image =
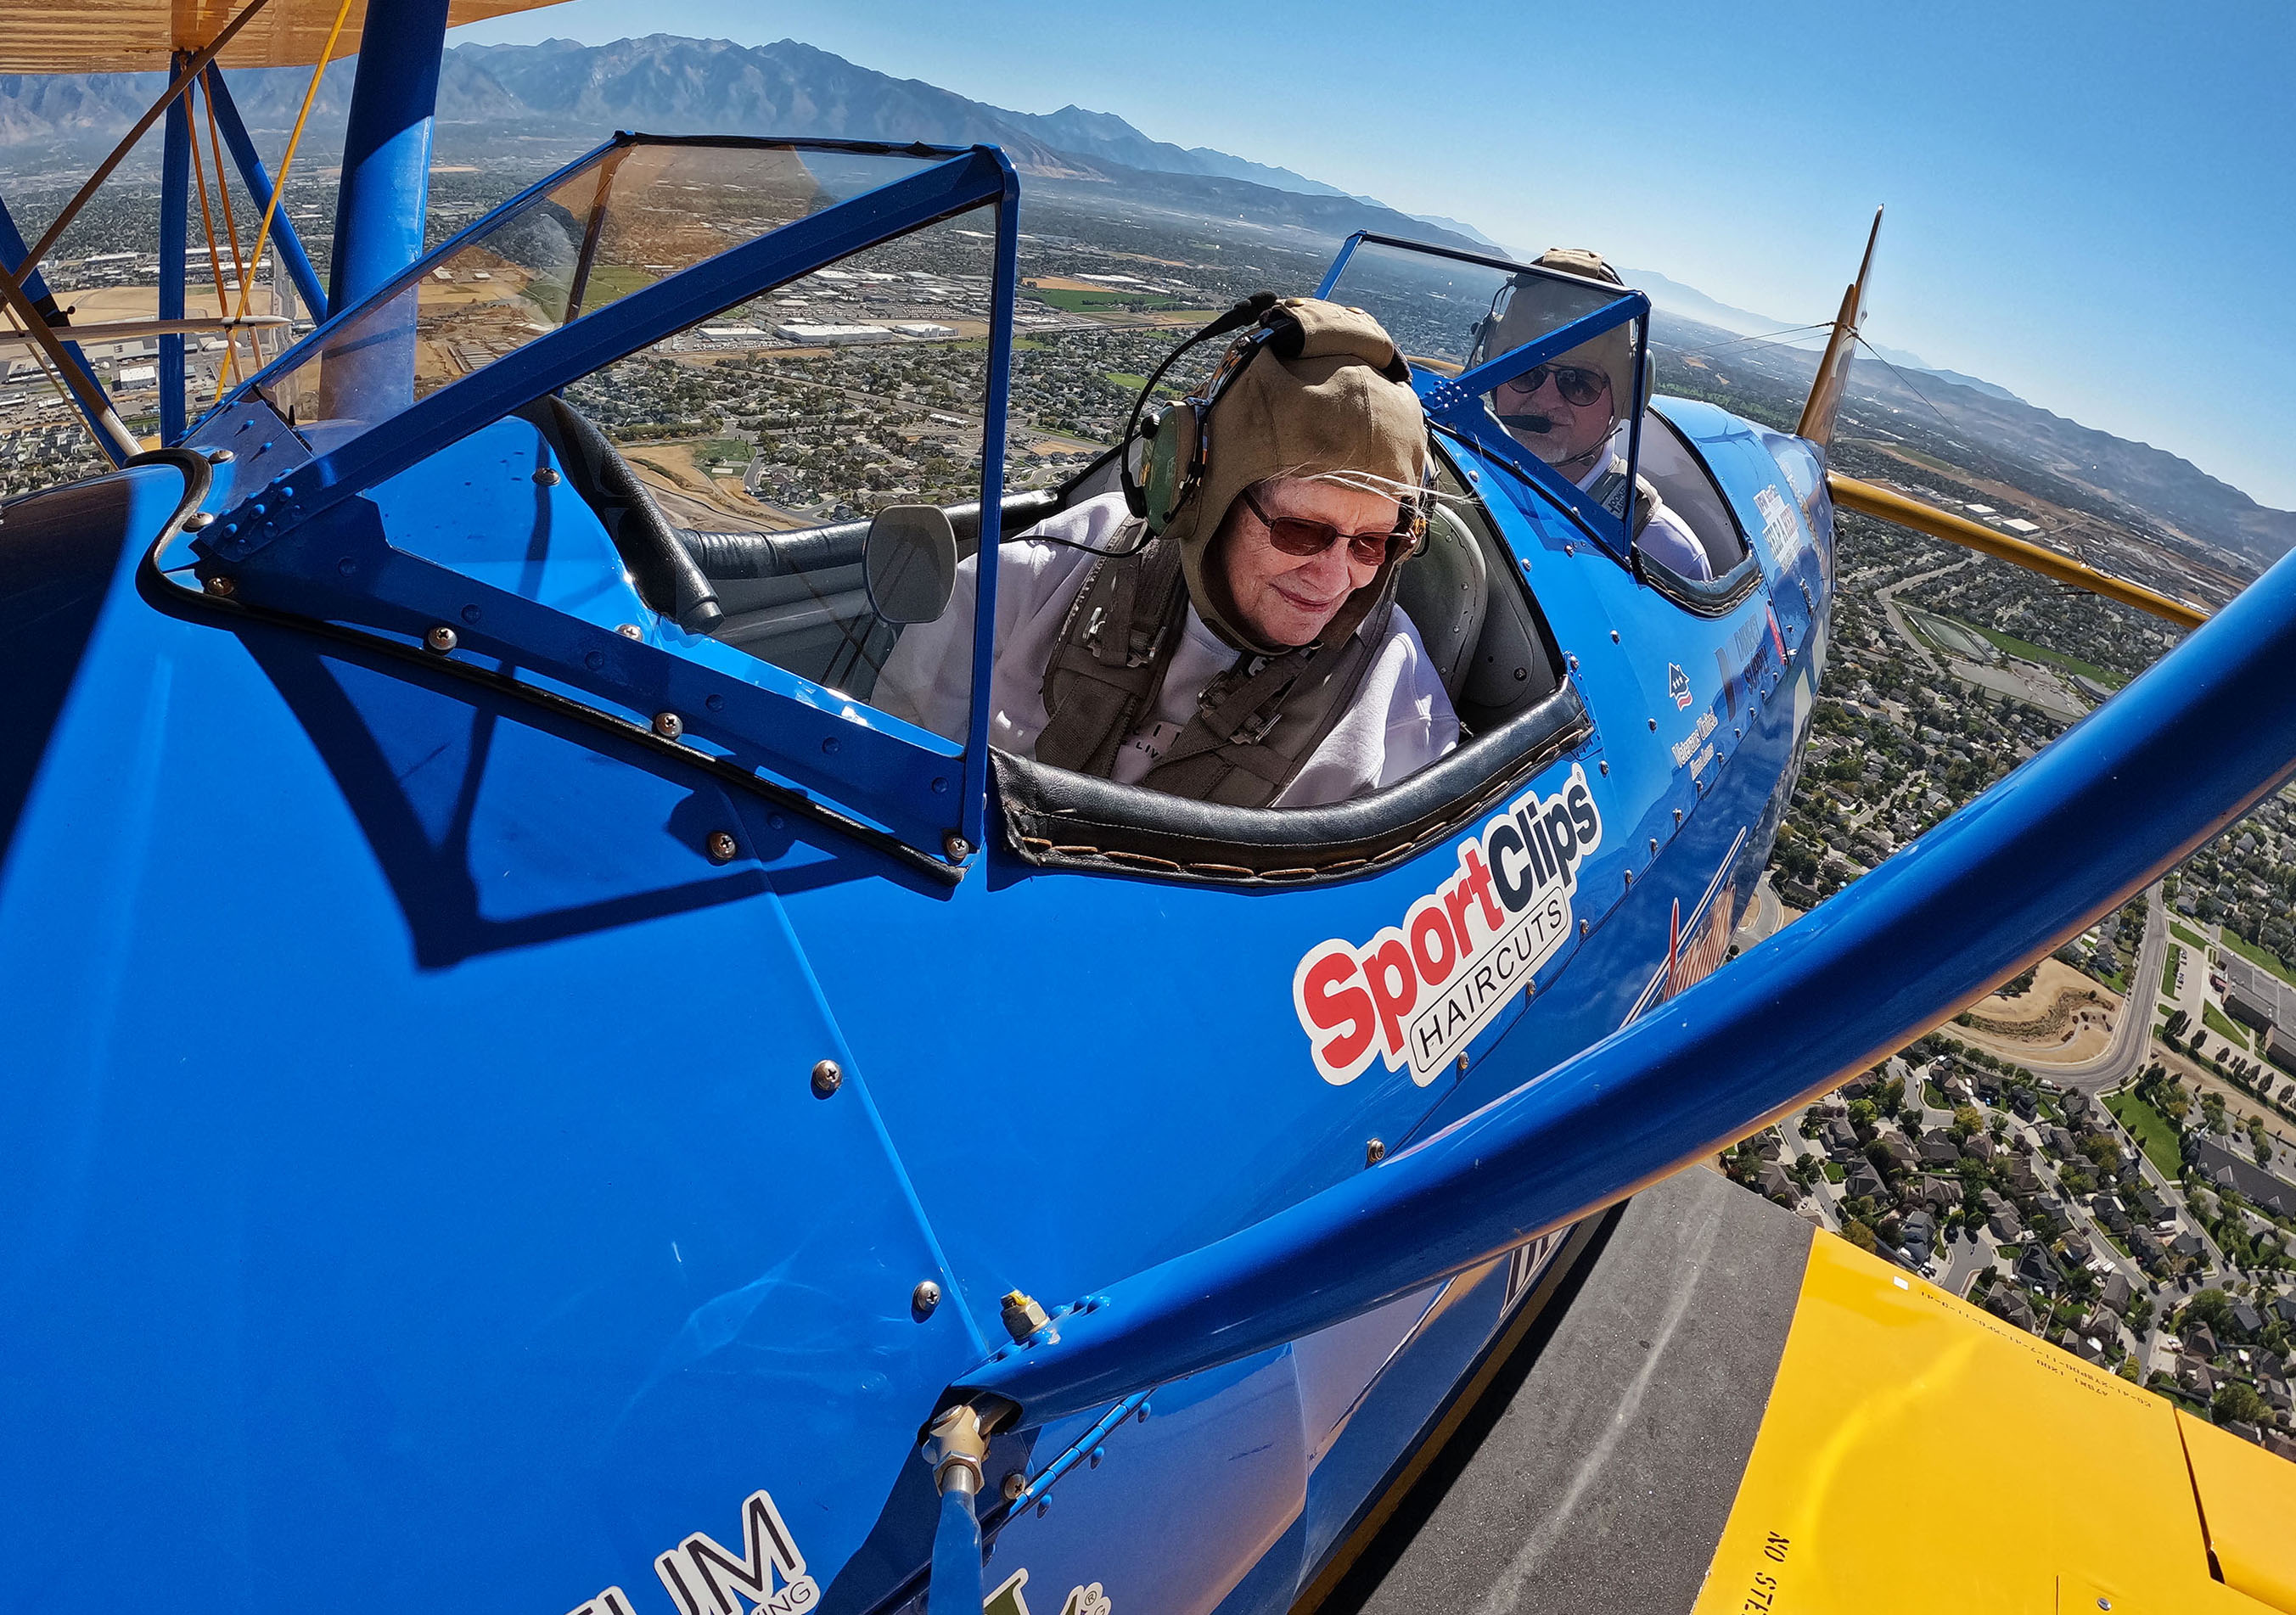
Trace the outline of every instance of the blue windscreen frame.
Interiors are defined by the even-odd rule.
[[[623,134],[472,223],[359,305],[340,310],[250,380],[201,426],[234,418],[234,406],[262,403],[261,385],[318,349],[359,314],[395,297],[499,216],[622,144],[687,143],[939,158],[939,161],[707,258],[568,323],[438,390],[262,488],[243,491],[193,544],[207,573],[230,574],[247,597],[290,611],[421,640],[428,624],[457,624],[455,654],[649,723],[655,712],[677,712],[687,744],[800,791],[816,794],[932,857],[963,868],[986,842],[988,700],[1017,259],[1018,177],[1000,150],[817,140],[695,139]],[[998,209],[982,445],[980,537],[971,719],[964,748],[763,661],[745,658],[739,673],[624,637],[361,535],[351,500],[521,406],[764,290],[939,220],[991,205]],[[345,571],[346,548],[365,545],[364,559]]]
[[[1627,322],[1636,323],[1637,355],[1649,353],[1651,305],[1645,293],[1623,289],[1608,303],[1534,342],[1512,348],[1449,379],[1416,370],[1413,379],[1431,421],[1456,434],[1540,492],[1584,534],[1620,562],[1628,562],[1635,517],[1643,417],[1650,400],[1646,366],[1636,364],[1628,427],[1627,461],[1629,471],[1624,519],[1601,505],[1508,435],[1480,402],[1484,395],[1500,383]],[[1472,253],[1372,232],[1357,232],[1348,237],[1317,289],[1316,296],[1328,299],[1358,246],[1367,242],[1581,286],[1589,284],[1584,279],[1489,255]]]

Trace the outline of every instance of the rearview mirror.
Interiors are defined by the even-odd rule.
[[[956,539],[948,516],[936,505],[902,504],[885,507],[873,516],[866,537],[864,559],[865,581],[872,609],[881,619],[900,625],[934,621],[946,611],[953,594],[957,559]]]

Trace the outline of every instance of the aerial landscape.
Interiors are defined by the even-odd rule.
[[[1069,103],[1054,112],[1012,111],[794,39],[747,44],[673,33],[534,43],[447,36],[440,61],[422,241],[429,249],[460,244],[433,264],[400,299],[419,311],[407,357],[412,401],[448,394],[457,384],[545,347],[587,314],[646,293],[727,248],[800,223],[931,160],[916,146],[995,143],[1020,179],[1012,282],[999,283],[1000,221],[995,203],[972,202],[805,270],[568,380],[556,396],[580,413],[644,488],[644,500],[692,539],[696,535],[726,553],[775,557],[776,535],[853,535],[920,506],[964,509],[947,553],[957,567],[955,545],[983,543],[984,459],[1000,459],[1008,510],[1050,510],[1054,496],[1083,475],[1104,472],[1147,393],[1152,405],[1177,399],[1210,375],[1220,349],[1196,348],[1157,388],[1149,379],[1217,318],[1260,291],[1305,299],[1315,294],[1328,266],[1361,233],[1528,265],[1547,248],[1584,243],[1524,238],[1515,222],[1453,217],[1464,205],[1355,194],[1311,173],[1156,135],[1186,137],[1175,127],[1158,127],[1155,136],[1124,118]],[[1901,1291],[1910,1276],[1983,1311],[1980,1322],[2119,1394],[2132,1386],[2262,1453],[2296,1463],[2296,783],[2246,805],[2195,849],[2122,902],[2120,888],[2107,896],[2120,904],[1995,986],[1939,1016],[1940,998],[1915,1023],[1927,1029],[1898,1047],[1902,1029],[1833,1092],[1759,1114],[1774,1120],[1680,1175],[1807,1236],[1801,1223],[1883,1264]],[[1655,950],[1656,973],[1606,986],[1607,997],[1569,1029],[1572,1055],[1700,986],[1702,978],[1799,930],[1810,948],[1828,934],[1829,904],[1903,876],[1908,848],[1945,832],[2005,778],[2069,734],[2094,734],[2110,703],[2189,636],[2163,617],[1833,504],[1829,607],[1803,583],[1792,610],[1739,636],[1756,646],[1735,669],[1717,652],[1723,725],[1740,718],[1751,750],[1758,712],[1792,710],[1800,750],[1780,759],[1781,781],[1766,813],[1751,808],[1698,901],[1678,898],[1641,943]],[[1689,284],[1695,265],[1619,266],[1625,287],[1647,291],[1648,355],[1654,394],[1722,411],[1765,434],[1738,434],[1758,455],[1816,437],[1825,471],[1948,513],[2005,544],[2028,545],[2137,586],[2140,591],[2213,618],[2296,548],[2296,518],[2170,450],[2091,426],[1964,368],[1925,363],[1877,321],[1826,423],[1831,440],[1809,430],[1809,414],[1827,386],[1822,355],[1841,336],[1832,307],[1750,309]],[[276,224],[235,171],[227,184],[221,150],[207,132],[193,135],[193,151],[212,151],[215,171],[185,222],[180,336],[143,334],[131,328],[168,314],[168,270],[151,243],[162,237],[168,179],[162,172],[160,132],[146,135],[71,221],[41,264],[47,289],[73,325],[128,323],[126,334],[93,334],[73,349],[127,431],[149,447],[163,432],[162,340],[180,344],[188,417],[196,434],[203,415],[318,326],[309,287],[327,283],[336,266],[335,186],[344,172],[356,59],[339,61],[323,77],[294,65],[234,69],[239,117],[265,153],[299,152],[278,193]],[[1065,1326],[1079,1340],[1092,1338],[1081,1324],[1107,1299],[1087,1264],[1087,1243],[1111,1227],[1133,1242],[1112,1247],[1137,1258],[1178,1266],[1233,1233],[1369,1176],[1385,1160],[1435,1152],[1505,1094],[1479,1092],[1482,1022],[1445,1046],[1439,1070],[1390,1051],[1382,1071],[1369,1049],[1374,1004],[1399,1042],[1375,950],[1384,940],[1415,994],[1412,960],[1431,988],[1441,972],[1430,973],[1423,914],[1449,905],[1449,926],[1437,931],[1447,970],[1454,943],[1463,976],[1472,953],[1475,895],[1496,925],[1491,875],[1477,859],[1484,847],[1502,887],[1507,879],[1487,816],[1504,831],[1527,775],[1479,781],[1466,808],[1439,823],[1414,821],[1412,835],[1444,839],[1442,871],[1450,879],[1450,841],[1462,847],[1457,883],[1421,898],[1363,947],[1365,1052],[1351,1070],[1339,1071],[1316,1055],[1324,1083],[1339,1093],[1366,1072],[1357,1094],[1398,1094],[1374,1122],[1281,1118],[1281,1146],[1228,1140],[1206,1153],[1205,1169],[1220,1182],[1216,1212],[1111,1193],[1101,1206],[1096,1183],[1074,1211],[1075,1250],[1063,1252],[1095,1291],[1049,1311],[1018,1288],[994,1297],[1013,1344],[972,1339],[966,1353],[990,1365],[980,1385],[1020,1384],[1028,1352],[1059,1344]],[[555,873],[547,911],[499,913],[489,903],[505,903],[473,874],[466,897],[459,859],[488,834],[516,849],[529,832],[516,814],[499,808],[484,738],[464,738],[451,723],[420,715],[414,738],[341,742],[327,767],[407,907],[414,974],[451,976],[466,961],[558,942],[610,914],[612,924],[699,923],[695,917],[767,889],[756,885],[697,897],[702,887],[663,878],[659,889],[591,896],[580,873]],[[849,1527],[800,1516],[785,1486],[778,1504],[762,1488],[744,1505],[742,1561],[707,1536],[655,1542],[646,1531],[603,1511],[615,1553],[567,1572],[588,1598],[593,1578],[644,1562],[687,1615],[754,1615],[826,1606],[922,1613],[923,1573],[903,1559],[929,1539],[887,1502],[882,1521]],[[0,186],[15,234],[37,240],[79,191],[89,169],[135,122],[167,81],[157,72],[29,72],[0,77]],[[969,836],[1008,833],[1031,865],[1072,871],[1129,856],[1134,868],[1180,878],[1218,870],[1224,877],[1240,865],[1185,864],[1165,842],[1134,856],[1118,837],[1092,842],[1095,812],[1111,813],[1087,792],[1073,802],[1001,763],[994,791],[976,772],[960,782],[988,800],[988,821],[958,827],[923,852],[900,851],[910,865],[945,860],[958,870],[982,850]],[[889,1086],[865,1112],[868,1140],[928,1119],[941,1144],[896,1168],[898,1193],[922,1206],[939,1193],[969,1199],[980,1192],[973,1175],[1040,1217],[1032,1173],[1058,1174],[1062,1194],[1074,1192],[1076,1140],[1086,1135],[1052,1127],[997,1160],[947,1143],[980,1119],[922,1084],[925,1100]],[[10,307],[17,340],[0,374],[0,499],[21,501],[115,469],[73,395]],[[1404,1549],[1381,1546],[1399,1494],[1419,1482],[1427,1462],[1415,1455],[1380,1457],[1375,1472],[1382,1500],[1340,1510],[1304,1529],[1314,1540],[1292,1545],[1304,1581],[1296,1605],[1247,1579],[1250,1554],[1217,1591],[1238,1601],[1185,1607],[1387,1610],[1411,1606],[1390,1582],[1385,1594],[1351,1566],[1390,1563]],[[1077,1409],[1056,1427],[1072,1448],[1055,1469],[981,1425],[983,1455],[935,1462],[934,1486],[945,1486],[947,1462],[971,1464],[981,1512],[972,1546],[980,1547],[989,1518],[1046,1520],[1054,1481],[1099,1468],[1131,1419],[1149,1428],[1146,1392],[1095,1399],[1080,1390]],[[848,895],[824,875],[818,887],[791,885],[790,947],[806,987],[782,1015],[810,1027],[816,1000],[824,1007],[869,980],[886,934],[910,947],[912,920],[864,907],[850,936],[827,905]],[[709,793],[750,759],[737,744],[704,754],[718,782],[658,810],[650,796],[632,820],[666,821],[670,840],[707,832],[709,865],[749,857],[754,842],[801,851],[796,829],[808,823],[849,829],[855,820],[819,815],[799,790],[819,781],[794,767],[771,788],[781,793],[747,816],[712,819]],[[620,178],[577,176],[502,227],[472,227],[593,151],[611,131],[644,131],[647,137],[768,135],[872,142],[845,175],[832,163],[814,174],[748,151],[729,160],[722,186],[674,140],[638,142]],[[885,1067],[884,1047],[906,1051],[964,1041],[961,1029],[945,1033],[903,1021],[884,1045],[842,1033],[825,1007],[799,1087],[816,1111],[830,1107],[856,1065]],[[1652,861],[1660,855],[1662,828],[1672,802],[1672,825],[1682,827],[1710,783],[1684,769],[1712,721],[1675,750],[1670,797],[1654,797],[1644,827],[1588,816],[1570,833],[1590,861],[1598,849],[1638,858],[1645,831]],[[357,713],[381,734],[387,705],[360,693],[387,658],[323,676],[274,652],[265,668],[303,717]],[[676,1417],[660,1390],[673,1371],[655,1365],[629,1370],[644,1384],[594,1434],[600,1465],[641,1474],[667,1460],[643,1451],[650,1420],[668,1430]],[[1106,1586],[1079,1579],[1064,1605],[1054,1585],[983,1561],[993,1615],[1023,1615],[1032,1607],[1062,1615],[1134,1615],[1111,1578]],[[348,370],[339,356],[293,361],[263,383],[286,426],[339,430],[331,416]],[[942,1302],[945,1282],[899,1280],[906,1299],[865,1324],[876,1333],[861,1358],[872,1386],[912,1373],[898,1330],[922,1329]],[[721,1093],[693,1101],[714,1130],[714,1172],[770,1157],[816,1111],[780,1112],[754,1138]],[[667,1361],[750,1347],[731,1305],[750,1292],[720,1277],[713,1299],[664,1300],[665,1314],[692,1312]],[[1556,1258],[1565,1234],[1552,1231],[1500,1260],[1499,1317],[1536,1290],[1539,1306],[1558,1292],[1568,1306],[1578,1277],[1565,1283],[1538,1265]],[[821,1361],[787,1381],[800,1403],[819,1394],[810,1439],[835,1427],[832,1383],[844,1384],[832,1309],[802,1315]],[[668,768],[682,734],[721,709],[717,693],[651,714],[643,706],[613,734],[656,752],[648,768]],[[1039,911],[982,948],[1043,971],[1068,948],[1083,956],[1104,939],[1083,940]],[[1263,1529],[1247,1499],[1295,1482],[1239,1467],[1236,1490],[1192,1503],[1205,1520],[1226,1511],[1253,1555],[1278,1539],[1282,1522]],[[460,617],[404,617],[414,660],[472,650],[496,619],[469,603]],[[345,1449],[410,1450],[416,1439],[381,1392],[356,1384],[346,1394],[374,1427],[344,1439]],[[585,603],[586,623],[650,651],[701,641],[683,622],[640,629],[632,607]],[[424,778],[423,770],[463,769],[463,783],[389,813],[362,808],[360,791]],[[219,550],[153,551],[138,587],[156,598],[196,565],[212,568]],[[812,1166],[791,1179],[819,1200],[829,1224],[857,1212],[863,1192]],[[763,1041],[767,1011],[745,1004],[725,1012],[725,1024],[682,1026],[675,1036]],[[1589,877],[1570,907],[1573,874],[1557,856],[1556,939],[1595,917]],[[538,457],[529,471],[515,453],[503,450],[520,498],[546,501],[561,475]],[[810,1541],[843,1540],[849,1564],[815,1583],[791,1532]],[[1742,885],[1725,885],[1729,859],[1747,837],[1775,832],[1767,859]],[[1414,352],[1411,332],[1396,324],[1394,348],[1423,373],[1462,374],[1481,361]],[[1152,1098],[1123,1112],[1123,1125],[1168,1145],[1175,1125]],[[916,930],[936,969],[968,960],[966,932]],[[1294,1144],[1342,1163],[1281,1180],[1267,1162]],[[1140,1060],[1137,1050],[1096,1045],[1075,1070],[1092,1079]],[[1407,1422],[1449,1435],[1473,1397],[1414,1412]],[[1045,1070],[996,1078],[1014,1086],[995,1090],[1022,1108],[1045,1095]],[[452,917],[426,930],[406,891],[450,893]],[[995,1236],[967,1234],[958,1257],[988,1269],[996,1241],[1013,1237],[1002,1216]],[[859,819],[878,840],[916,840],[898,816],[872,807]],[[1446,1371],[1482,1394],[1495,1372],[1464,1349]],[[1345,1454],[1349,1422],[1362,1410],[1341,1401],[1316,1452]],[[1242,870],[1266,889],[1300,876],[1270,852]],[[1469,713],[1454,742],[1522,721],[1521,712]],[[618,1585],[575,1608],[575,1615],[634,1615]],[[1553,641],[1571,674],[1597,657],[1596,636]],[[1439,1337],[1443,1327],[1440,1299],[1414,1313],[1405,1340]],[[1326,922],[1339,929],[1345,964],[1357,968],[1354,939],[1377,929],[1349,916]],[[149,710],[155,727],[184,697],[155,679]],[[592,1296],[535,1331],[587,1328]],[[910,1232],[882,1237],[886,1267],[924,1260],[902,1242]],[[882,1416],[904,1443],[914,1443],[916,1410],[904,1405]],[[1089,1171],[1095,1176],[1125,1176],[1134,1169],[1100,1144]],[[1677,710],[1692,705],[1685,672],[1660,656]],[[610,230],[602,224],[605,186],[616,183],[630,196]],[[1570,807],[1542,808],[1535,790],[1516,848],[1525,848],[1542,811],[1572,816]],[[285,620],[287,607],[242,593],[256,622]],[[904,1476],[890,1496],[931,1502],[922,1472]],[[1610,780],[1612,764],[1587,751],[1575,780]],[[969,764],[935,753],[933,794]],[[1439,1489],[1472,1480],[1471,1460],[1433,1471]],[[1160,922],[1154,896],[1120,899],[1142,923]],[[623,980],[601,972],[586,990],[595,1002],[626,989]],[[792,1254],[789,1267],[827,1296],[834,1283]],[[1310,998],[1296,999],[1298,1027],[1279,1016],[1287,1040],[1310,1027]],[[250,586],[209,576],[209,606]],[[399,486],[401,504],[381,501],[394,522],[422,504]],[[1631,720],[1634,740],[1657,746],[1658,718]],[[1079,978],[1101,992],[1116,978],[1096,960]],[[1601,878],[1631,897],[1642,865]],[[644,1004],[666,1026],[690,1006],[668,1007],[659,994]],[[1783,1566],[1786,1537],[1767,1524],[1769,1564]],[[633,1154],[638,1177],[663,1165],[674,1152]],[[837,767],[834,734],[804,766]],[[1569,1343],[1568,1325],[1540,1323],[1533,1338]],[[266,218],[266,250],[252,263],[239,260]],[[570,1029],[552,1059],[574,1062],[581,1034]],[[1245,909],[1224,909],[1218,923],[1250,934]],[[865,1501],[884,1489],[873,1471],[852,1484]],[[706,1603],[677,1578],[682,1562],[717,1603]],[[562,690],[548,721],[576,730]],[[1361,1425],[1404,1418],[1371,1401]],[[452,498],[437,502],[439,532],[457,521]],[[1022,802],[998,830],[996,792]],[[1580,1234],[1592,1263],[1612,1234]],[[1216,1377],[1232,1371],[1210,1357],[1186,1371]],[[582,185],[595,183],[600,200],[586,225]],[[569,270],[560,237],[580,243],[579,268]],[[358,570],[353,540],[345,539],[340,577]],[[1540,973],[1523,995],[1541,1004],[1552,989]],[[640,182],[656,171],[678,182],[645,193]],[[1365,868],[1392,855],[1346,848]],[[1129,1026],[1124,1040],[1148,1040],[1154,1022]],[[1239,1034],[1236,1046],[1259,1062],[1262,1045]],[[1302,1476],[1303,1519],[1314,1520],[1310,1481]],[[1855,267],[1855,240],[1844,239],[1841,271]],[[364,1168],[347,1155],[332,1168],[355,1177]],[[1192,1074],[1190,1094],[1210,1091],[1213,1077]],[[1724,1542],[1754,1528],[1734,1514]],[[290,1114],[300,1100],[275,1095],[275,1115]],[[937,1233],[916,1248],[942,1262]],[[493,676],[508,679],[516,658],[504,654]],[[700,1394],[734,1430],[740,1417]],[[533,822],[557,824],[557,798]],[[1299,960],[1299,983],[1311,980],[1313,955]],[[1001,285],[1011,290],[1009,330],[1000,308]],[[689,1256],[673,1242],[677,1285]],[[741,615],[736,587],[724,587],[727,610]],[[931,1419],[969,1410],[947,1405],[925,1410]],[[1806,678],[1788,676],[1817,646]],[[952,1029],[988,1024],[949,1012]],[[236,523],[201,538],[202,546],[237,530]],[[963,562],[963,578],[977,578],[978,557]],[[1240,1442],[1234,1462],[1261,1462]],[[1894,984],[1869,984],[1876,1000],[1889,996]],[[323,906],[326,882],[305,877]],[[242,963],[227,947],[218,955],[231,970]],[[940,1546],[932,1547],[932,1576],[943,1574]],[[1559,556],[1578,559],[1559,538],[1549,547]],[[931,1425],[931,1440],[948,1439],[942,1422]],[[219,212],[206,218],[209,181]],[[1000,449],[984,435],[1003,422]],[[233,329],[222,328],[234,316],[258,316]],[[1196,1416],[1176,1392],[1181,1421]],[[1324,539],[1343,536],[1334,521],[1323,527]],[[759,562],[757,578],[788,563]],[[287,911],[250,898],[268,916]],[[1697,1260],[1672,1264],[1695,1277]],[[217,466],[232,452],[207,449]],[[2131,371],[2149,371],[2148,361],[2131,359]]]

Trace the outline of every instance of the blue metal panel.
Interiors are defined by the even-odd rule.
[[[1773,1119],[1896,1047],[1968,996],[2108,910],[2218,831],[2290,774],[2296,753],[2296,701],[2280,671],[2296,652],[2296,567],[2283,562],[2090,719],[1856,887],[1671,1004],[1406,1153],[1217,1244],[1116,1285],[1098,1308],[1064,1319],[1060,1341],[1002,1353],[963,1383],[1014,1398],[1047,1418],[1320,1326],[1600,1206]]]
[[[435,102],[450,0],[394,0],[391,4],[370,7],[364,18],[357,70],[351,94],[333,235],[329,307],[348,307],[389,283],[422,255]]]
[[[203,75],[203,83],[226,145],[229,148],[258,217],[271,204],[273,183],[236,109],[219,68],[211,63]],[[269,241],[315,321],[324,322],[330,306],[313,266],[283,205],[274,213]]]
[[[117,562],[0,872],[0,1017],[12,1029],[0,1135],[13,1142],[0,1185],[0,1349],[17,1390],[0,1410],[0,1554],[26,1607],[78,1607],[91,1563],[166,1562],[175,1611],[567,1609],[616,1584],[643,1615],[669,1609],[650,1562],[698,1531],[738,1546],[745,1497],[768,1489],[824,1586],[909,1473],[918,1409],[981,1345],[957,1308],[913,1314],[916,1282],[951,1283],[888,1149],[863,1070],[826,1013],[755,862],[711,863],[703,836],[729,826],[745,848],[770,844],[765,814],[682,766],[300,631],[152,610],[134,568],[176,502],[172,473],[135,471],[119,525],[78,537]],[[843,1062],[843,1086],[817,1098],[808,1073],[822,1057]]]
[[[176,95],[165,112],[159,233],[158,316],[163,320],[182,319],[185,311],[185,261],[191,168],[190,95]],[[180,333],[159,337],[159,437],[163,447],[181,441],[185,425],[185,340]],[[183,76],[191,53],[177,51],[170,56],[170,79]]]

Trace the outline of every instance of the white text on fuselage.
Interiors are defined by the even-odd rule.
[[[1577,865],[1601,843],[1602,822],[1581,767],[1574,766],[1561,791],[1543,799],[1534,791],[1488,822],[1478,838],[1461,844],[1456,875],[1412,905],[1400,927],[1387,927],[1360,947],[1339,939],[1311,948],[1294,971],[1294,1004],[1319,1073],[1333,1085],[1352,1081],[1378,1056],[1390,1070],[1408,1066],[1414,1082],[1425,1086],[1504,1008],[1562,945],[1570,927]]]

